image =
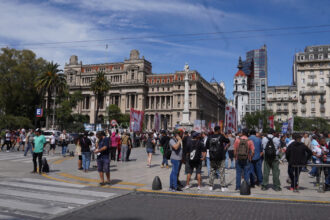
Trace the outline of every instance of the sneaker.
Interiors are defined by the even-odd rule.
[[[315,176],[311,174],[309,174],[307,175],[311,178],[314,178]]]
[[[294,188],[292,187],[291,186],[289,190],[291,191],[294,191]]]
[[[213,187],[211,185],[209,188],[210,191],[213,191]]]
[[[199,186],[198,185],[197,190],[201,190],[201,187]]]
[[[169,169],[169,167],[170,166],[166,165],[166,168]]]
[[[221,190],[223,192],[227,192],[228,190],[228,188],[226,187],[222,187]]]
[[[181,187],[179,187],[175,190],[178,191],[182,192],[183,191]]]
[[[186,185],[183,189],[186,190],[190,188],[190,185]]]
[[[283,189],[279,188],[275,188],[274,190],[277,192],[281,191]]]
[[[160,168],[164,168],[164,165],[161,165]]]
[[[104,183],[107,185],[111,185],[111,182],[108,181]]]
[[[99,185],[102,186],[106,185],[106,183],[104,182],[100,182]]]

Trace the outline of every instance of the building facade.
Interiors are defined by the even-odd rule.
[[[153,129],[155,120],[156,112],[160,116],[161,122],[160,124],[163,129],[165,121],[169,129],[173,129],[182,119],[182,113],[184,105],[184,80],[185,74],[184,70],[166,74],[156,74],[152,73],[152,64],[143,57],[140,57],[139,51],[133,49],[130,54],[130,58],[122,62],[97,64],[83,64],[78,61],[78,56],[71,56],[69,64],[65,64],[64,73],[67,77],[70,92],[81,91],[85,99],[73,109],[74,113],[88,115],[90,119],[90,123],[94,124],[94,119],[97,99],[89,87],[95,77],[97,71],[104,71],[108,80],[111,84],[111,88],[100,105],[99,118],[104,118],[107,116],[106,109],[110,104],[115,104],[120,108],[122,113],[129,114],[131,108],[144,111],[144,124],[146,129]],[[226,100],[224,90],[224,85],[216,82],[207,82],[197,70],[189,70],[189,102],[190,120],[192,123],[196,120],[201,119],[210,122],[216,122],[224,119],[224,115]]]
[[[322,45],[318,46],[307,46],[303,52],[299,52],[295,54],[294,62],[293,67],[293,84],[297,86],[297,90],[299,95],[298,112],[298,116],[307,117],[321,117],[326,119],[330,119],[330,45]]]
[[[298,94],[297,87],[295,86],[290,85],[288,86],[270,86],[268,87],[267,96],[267,109],[271,110],[275,113],[275,117],[274,120],[276,120],[280,122],[284,122],[288,120],[291,116],[296,116],[298,112]]]

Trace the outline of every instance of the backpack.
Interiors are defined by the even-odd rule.
[[[274,159],[275,161],[276,155],[276,151],[275,146],[273,142],[273,139],[267,137],[268,141],[267,145],[266,143],[265,152],[265,160],[267,160],[269,162],[273,161]]]
[[[210,160],[221,160],[222,153],[223,151],[223,147],[221,145],[220,140],[221,136],[214,138],[210,138],[209,149]]]
[[[248,158],[249,149],[248,144],[248,139],[241,139],[240,137],[240,141],[237,151],[237,159],[240,160],[247,160]]]
[[[198,144],[199,142],[195,140],[196,141],[192,141],[191,143],[192,145],[192,149],[189,155],[189,160],[192,161],[198,161],[201,159],[197,156],[199,156],[197,152],[198,148]]]
[[[163,147],[164,153],[164,154],[167,160],[168,159],[169,160],[171,156],[172,151],[171,150],[169,146],[169,143],[170,139],[168,139],[165,143]]]

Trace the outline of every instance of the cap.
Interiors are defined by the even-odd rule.
[[[41,130],[42,129],[38,128],[34,131],[37,132],[41,132]]]
[[[199,132],[194,132],[192,135],[193,138],[195,138],[201,135],[200,134]]]

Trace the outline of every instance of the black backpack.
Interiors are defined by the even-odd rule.
[[[199,141],[195,140],[193,140],[190,142],[192,146],[191,149],[191,151],[189,153],[189,160],[192,161],[198,161],[200,160],[200,156],[198,154],[198,147]]]
[[[267,145],[266,143],[265,152],[265,160],[269,162],[273,162],[271,161],[275,160],[276,156],[276,151],[275,146],[273,142],[273,139],[267,137],[268,141]]]
[[[221,160],[221,156],[223,151],[223,147],[221,145],[220,140],[221,136],[218,137],[214,138],[212,138],[210,139],[209,146],[209,150],[210,160],[214,161],[215,160]]]
[[[167,160],[168,159],[169,160],[171,156],[172,150],[170,148],[169,144],[170,138],[168,138],[168,141],[167,139],[163,147],[164,151],[164,154]]]

